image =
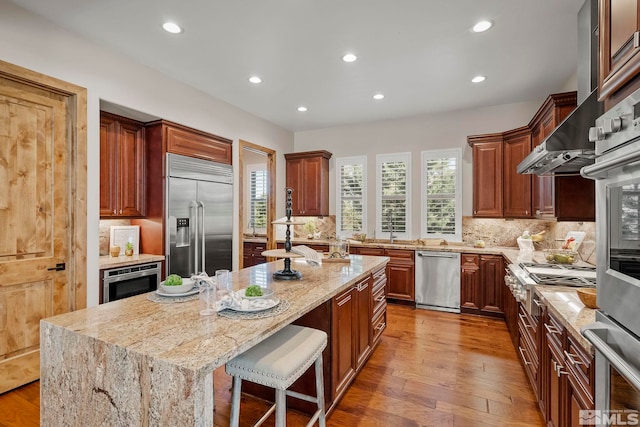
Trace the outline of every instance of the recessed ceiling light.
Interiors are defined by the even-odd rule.
[[[483,82],[486,78],[485,76],[479,75],[475,77],[470,80],[474,83],[478,83]]]
[[[376,100],[382,100],[384,97],[384,95],[380,93],[376,94],[372,97]]]
[[[346,53],[342,58],[343,61],[348,63],[353,62],[357,60],[357,56],[351,53]]]
[[[181,27],[176,24],[172,22],[165,22],[162,26],[164,30],[170,33],[174,34],[178,34],[182,32],[183,31]]]
[[[472,31],[477,33],[486,31],[490,29],[493,25],[493,21],[484,20],[477,23],[472,27]]]
[[[296,109],[300,112],[306,112],[308,110],[307,107],[303,106],[301,106]]]
[[[260,77],[256,76],[251,76],[249,79],[250,82],[256,84],[258,84],[262,82],[262,79]]]

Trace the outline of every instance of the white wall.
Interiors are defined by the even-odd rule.
[[[375,227],[375,170],[377,154],[402,152],[412,152],[412,238],[420,238],[420,152],[426,150],[462,147],[463,151],[463,216],[470,216],[472,211],[472,150],[467,144],[466,137],[470,135],[500,132],[523,126],[529,122],[544,100],[542,97],[539,101],[479,108],[453,112],[347,126],[311,131],[299,132],[295,133],[295,151],[305,151],[323,149],[333,153],[330,163],[330,213],[335,215],[335,158],[367,154],[368,202],[367,233],[371,236]]]
[[[86,88],[88,93],[88,142],[87,247],[88,305],[96,305],[98,301],[99,211],[99,103],[101,99],[234,140],[233,161],[236,165],[238,158],[238,138],[278,151],[276,188],[283,190],[278,191],[276,204],[281,216],[284,211],[285,166],[283,153],[293,151],[293,134],[286,130],[176,81],[120,55],[116,54],[71,33],[5,0],[0,0],[0,59]],[[234,197],[234,218],[238,217],[238,191],[236,186]],[[234,248],[238,243],[238,224],[234,226]],[[237,167],[234,171],[236,182],[238,173]],[[239,264],[235,258],[234,269]]]

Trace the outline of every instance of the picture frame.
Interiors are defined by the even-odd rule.
[[[134,226],[110,226],[110,246],[120,246],[120,255],[124,254],[127,242],[131,241],[133,245],[133,251],[134,255],[139,254],[139,241],[140,227],[136,225]]]

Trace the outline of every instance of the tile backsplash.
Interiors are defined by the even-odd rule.
[[[100,256],[109,255],[110,239],[110,226],[126,226],[131,225],[131,221],[128,219],[122,219],[120,220],[100,220],[99,225],[100,228],[99,233],[99,252]]]

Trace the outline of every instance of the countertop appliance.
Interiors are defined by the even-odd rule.
[[[166,274],[178,274],[184,277],[203,272],[213,276],[217,269],[232,270],[232,238],[233,216],[232,210],[233,192],[232,166],[175,154],[167,154],[167,171],[168,177],[166,185],[167,203],[166,218]]]
[[[597,279],[598,285],[597,304],[600,308],[596,316],[597,322],[584,328],[582,333],[596,348],[596,391],[595,402],[596,410],[605,415],[625,416],[629,414],[640,417],[640,317],[637,310],[640,305],[640,90],[638,90],[597,119],[590,131],[598,157],[596,163],[582,169],[581,174],[586,177],[596,179],[596,208],[598,244],[596,251]]]
[[[156,290],[160,282],[161,263],[157,262],[152,262],[117,268],[103,270],[102,275],[103,288],[102,289],[101,302],[105,303]]]
[[[415,288],[416,307],[421,308],[459,313],[460,311],[460,254],[451,252],[416,251],[416,269]]]

